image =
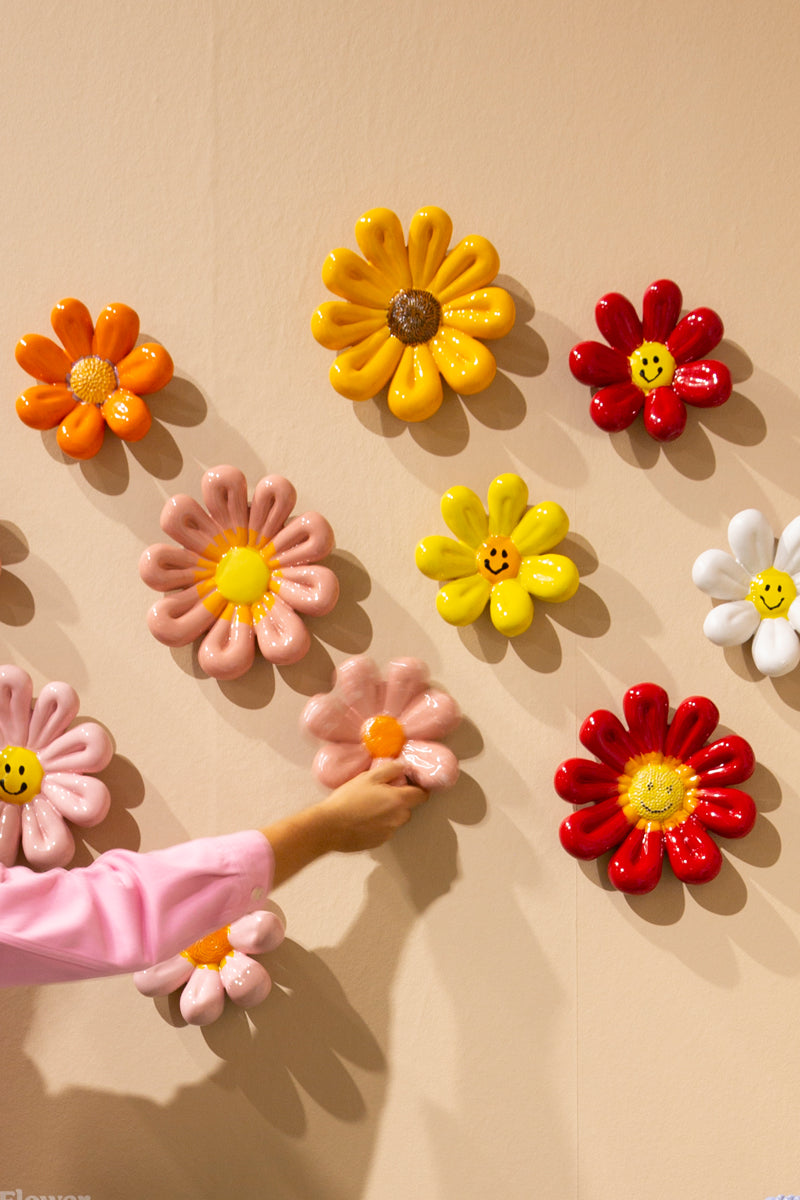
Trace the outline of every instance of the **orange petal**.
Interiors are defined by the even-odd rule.
[[[51,384],[64,384],[72,364],[62,348],[49,338],[36,334],[28,334],[19,340],[15,349],[15,356],[18,363],[22,368],[36,379]]]
[[[93,342],[93,351],[101,357],[116,363],[129,354],[135,345],[139,332],[139,318],[137,313],[125,304],[115,303],[106,306],[98,316]]]
[[[146,343],[137,347],[121,361],[117,365],[120,386],[139,394],[150,394],[165,386],[172,378],[174,369],[173,361],[164,347],[156,343]]]
[[[146,403],[135,393],[122,389],[118,389],[108,397],[101,410],[102,415],[111,430],[124,441],[135,442],[141,440],[148,432],[152,423],[152,416]]]
[[[72,362],[91,354],[94,329],[90,313],[86,306],[79,299],[67,298],[58,302],[51,312],[51,325],[63,344]]]
[[[58,430],[57,441],[61,449],[70,457],[83,460],[93,457],[101,448],[104,436],[105,424],[99,409],[94,405],[79,403],[67,416]]]
[[[65,385],[42,384],[26,389],[16,400],[16,411],[21,420],[29,427],[40,430],[51,429],[61,422],[76,404],[75,397]]]

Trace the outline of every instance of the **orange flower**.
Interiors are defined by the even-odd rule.
[[[40,382],[24,391],[15,402],[19,419],[32,428],[43,430],[58,426],[57,443],[66,454],[79,460],[93,457],[102,445],[106,425],[124,441],[140,441],[147,433],[153,420],[148,407],[141,397],[165,386],[173,376],[173,360],[160,344],[149,342],[136,347],[140,321],[136,312],[122,303],[109,304],[102,310],[94,326],[87,307],[78,299],[68,298],[59,302],[51,312],[51,324],[65,349],[46,336],[29,333],[19,340],[14,353],[20,366]]]

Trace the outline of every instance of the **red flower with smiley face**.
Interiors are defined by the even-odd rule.
[[[591,399],[590,416],[606,432],[617,432],[628,428],[643,408],[646,431],[657,441],[672,441],[682,434],[687,420],[686,403],[698,407],[718,407],[729,398],[733,384],[726,364],[703,357],[719,344],[724,331],[721,319],[711,308],[697,308],[680,319],[682,293],[675,283],[666,279],[653,282],[645,293],[641,321],[629,299],[618,293],[608,293],[599,300],[595,312],[598,328],[610,345],[593,341],[581,342],[570,351],[570,369],[577,380],[597,389]]]
[[[742,837],[751,831],[757,814],[752,796],[730,785],[749,779],[756,764],[752,749],[742,737],[731,735],[707,743],[720,717],[716,707],[707,697],[691,696],[679,705],[670,723],[668,693],[653,683],[642,683],[627,691],[623,703],[628,730],[611,711],[597,710],[584,721],[579,734],[582,744],[601,761],[575,758],[562,762],[555,775],[555,789],[563,799],[583,807],[565,819],[559,828],[562,845],[573,856],[588,861],[616,848],[608,867],[609,881],[622,892],[640,894],[653,890],[661,876],[665,849],[674,874],[684,883],[695,884],[713,880],[722,866],[721,852],[708,831],[727,837]]]

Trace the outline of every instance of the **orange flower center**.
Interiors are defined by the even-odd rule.
[[[233,950],[228,938],[229,926],[214,932],[201,939],[181,953],[185,957],[197,967],[208,967],[212,969],[219,970],[225,959]]]
[[[656,752],[651,752],[636,757],[626,764],[625,773],[619,778],[620,803],[632,824],[667,828],[682,823],[695,808],[698,800],[696,789],[698,778],[687,765],[672,757]]]
[[[67,380],[68,386],[79,402],[101,406],[119,386],[116,370],[112,363],[98,356],[90,355],[76,361],[71,368]]]
[[[433,294],[424,290],[412,288],[399,291],[392,299],[387,314],[387,324],[391,334],[407,345],[416,345],[425,343],[431,340],[439,330],[442,314],[441,305]]]
[[[521,556],[513,542],[508,536],[490,536],[478,548],[476,552],[476,564],[478,572],[492,583],[497,583],[504,579],[516,577],[519,571],[521,563]]]
[[[11,745],[7,745],[0,754],[0,799],[12,804],[23,805],[32,800],[39,794],[44,776],[44,771],[36,755],[26,748]]]
[[[399,755],[406,740],[405,732],[401,724],[393,717],[387,714],[381,714],[368,719],[364,724],[361,733],[361,739],[372,758],[395,758]]]

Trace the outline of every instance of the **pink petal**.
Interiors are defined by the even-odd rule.
[[[650,683],[643,683],[632,688],[625,694],[623,706],[631,737],[642,752],[663,751],[668,725],[669,701],[666,691],[657,685]]]
[[[173,544],[159,543],[151,546],[144,551],[139,561],[139,573],[142,580],[149,586],[158,591],[169,592],[181,589],[193,588],[197,580],[198,570],[198,556],[195,552]]]
[[[732,384],[730,372],[726,365],[715,360],[703,360],[678,367],[675,372],[671,386],[678,396],[686,402],[698,407],[714,407],[723,404],[731,396]]]
[[[334,686],[338,689],[342,699],[360,715],[363,720],[383,711],[386,690],[373,660],[363,655],[344,661],[336,670]]]
[[[278,594],[283,601],[296,611],[309,615],[318,616],[326,614],[334,608],[339,596],[339,582],[333,571],[326,567],[317,565],[299,566],[282,568]]]
[[[222,529],[193,498],[187,495],[180,494],[170,498],[162,509],[160,520],[161,527],[165,533],[186,548],[202,556],[206,551],[210,543],[222,533]]]
[[[293,519],[273,538],[274,554],[280,568],[315,562],[327,555],[334,546],[334,537],[332,529],[326,519],[316,512],[307,512],[301,516]]]
[[[28,738],[33,690],[32,680],[24,670],[12,665],[5,665],[0,668],[0,737],[5,745],[25,746]]]
[[[422,661],[412,658],[398,658],[390,661],[386,670],[386,687],[384,699],[385,712],[397,718],[427,686],[429,677],[428,668]]]
[[[109,736],[101,726],[94,722],[85,722],[69,730],[37,752],[40,763],[46,773],[57,772],[96,772],[108,765],[113,754],[113,745]]]
[[[399,719],[408,738],[421,738],[431,740],[437,740],[447,735],[458,725],[461,715],[459,707],[449,694],[436,690],[428,690],[412,702],[401,714]]]
[[[93,775],[83,775],[67,772],[46,774],[42,783],[41,792],[63,816],[79,826],[90,827],[99,823],[107,815],[110,805],[110,794],[105,784]]]
[[[722,864],[721,852],[716,844],[705,831],[695,816],[691,816],[680,824],[664,831],[664,837],[670,864],[676,876],[684,883],[693,884],[709,882],[718,874]]]
[[[593,396],[590,405],[590,416],[597,426],[607,432],[619,432],[629,427],[643,407],[645,399],[643,391],[629,381],[609,385],[596,392]]]
[[[602,297],[596,306],[595,313],[596,321],[600,331],[613,348],[628,356],[641,345],[644,339],[641,322],[632,303],[624,296],[618,293],[608,293]]]
[[[718,709],[710,699],[700,696],[692,696],[683,701],[676,710],[667,736],[664,749],[666,754],[684,762],[704,745],[718,724],[719,718]]]
[[[225,993],[219,971],[208,967],[195,967],[181,995],[179,1005],[181,1013],[187,1023],[200,1026],[210,1024],[222,1014],[225,1002]]]
[[[627,732],[616,715],[607,710],[596,710],[584,722],[579,732],[580,741],[586,748],[604,763],[622,774],[628,761],[640,753],[640,749]]]
[[[190,960],[181,954],[176,954],[171,958],[146,969],[134,973],[133,981],[138,990],[144,995],[151,997],[166,995],[186,983],[191,975],[194,967]]]
[[[219,973],[222,984],[230,999],[239,1006],[245,1008],[253,1007],[264,1000],[271,989],[272,984],[270,977],[262,964],[235,950],[233,954],[227,957],[221,967]]]
[[[283,942],[285,934],[284,926],[275,913],[260,910],[244,916],[233,922],[228,930],[228,938],[233,948],[247,954],[262,954],[274,950]]]
[[[71,833],[64,820],[52,804],[44,796],[40,795],[22,807],[22,849],[29,863],[38,867],[56,867],[65,866],[74,855],[74,841]]]
[[[261,653],[266,660],[281,666],[298,662],[307,652],[311,643],[310,635],[301,618],[284,602],[280,596],[276,596],[274,602],[256,626],[255,632]]]
[[[572,348],[569,358],[569,365],[573,376],[581,382],[593,387],[599,387],[630,380],[630,370],[627,356],[619,351],[594,341],[581,342]]]
[[[0,864],[8,867],[13,865],[16,859],[20,841],[21,831],[22,806],[0,801]]]
[[[646,396],[644,420],[645,427],[650,436],[659,441],[665,442],[674,440],[679,437],[685,427],[687,416],[684,403],[671,387],[653,388]]]
[[[275,475],[266,477],[259,481],[255,488],[249,518],[250,528],[267,542],[271,542],[290,516],[296,502],[296,492],[292,484],[283,477]]]
[[[723,323],[717,314],[709,308],[702,307],[692,311],[682,319],[667,339],[666,344],[678,365],[704,358],[721,341],[724,331]]]
[[[43,688],[35,703],[31,718],[27,744],[28,748],[35,751],[46,746],[63,734],[77,715],[79,708],[79,697],[70,685],[60,682],[51,682]]]
[[[201,484],[202,495],[210,516],[225,530],[247,530],[249,525],[248,487],[246,478],[242,471],[232,466],[219,466],[204,473]]]
[[[240,677],[251,667],[254,660],[256,640],[255,633],[252,623],[239,617],[239,609],[236,608],[232,620],[220,618],[216,620],[200,646],[198,653],[198,663],[204,672],[214,678],[228,680]]]
[[[313,761],[312,769],[322,783],[334,789],[369,768],[372,762],[371,756],[364,746],[360,743],[328,743],[320,748]]]
[[[560,765],[555,774],[554,784],[557,794],[565,800],[574,804],[583,804],[610,799],[619,795],[619,772],[603,763],[581,758],[571,758]]]
[[[354,743],[359,741],[364,719],[342,700],[336,692],[317,694],[309,700],[304,708],[301,720],[310,733],[321,740]]]
[[[217,619],[212,611],[207,608],[198,594],[196,588],[193,586],[164,597],[151,607],[147,615],[147,624],[154,637],[163,644],[174,647],[187,645],[206,632]]]
[[[407,740],[397,761],[402,765],[405,775],[411,783],[426,790],[435,790],[450,787],[456,782],[459,774],[459,763],[453,752],[448,748],[436,742],[419,740]]]
[[[644,340],[665,343],[676,325],[680,315],[682,300],[681,291],[672,280],[663,279],[652,283],[645,293],[643,301],[643,330]]]

